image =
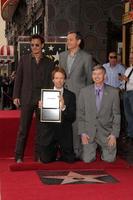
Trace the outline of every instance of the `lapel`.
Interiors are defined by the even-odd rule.
[[[88,98],[88,102],[92,103],[90,104],[91,106],[91,108],[95,114],[97,111],[96,105],[96,101],[95,90],[94,85],[93,83],[90,87],[90,93],[88,92],[87,94]],[[91,102],[90,100],[91,98]]]
[[[106,103],[108,102],[109,94],[108,88],[107,88],[106,84],[104,84],[104,88],[103,95],[101,102],[99,113],[102,109],[103,108],[104,108]]]
[[[32,57],[30,53],[29,55],[28,55],[25,57],[23,58],[25,59],[24,62],[26,66],[27,70],[29,70],[30,74],[32,70],[31,61]]]
[[[63,97],[65,97],[66,93],[66,89],[64,87],[63,89]]]
[[[65,68],[66,74],[68,75],[67,60],[68,58],[68,52],[67,50],[64,56],[64,62],[62,67]]]
[[[79,48],[79,51],[78,51],[74,61],[71,68],[70,73],[71,74],[74,70],[74,69],[78,67],[81,59],[81,50]]]
[[[64,87],[63,92],[63,96],[65,104],[66,106],[68,102],[68,94],[66,89]]]
[[[31,53],[28,57],[27,69],[29,65],[29,73],[31,76],[31,80],[33,78],[32,75],[32,63],[31,65],[32,60],[32,56]]]

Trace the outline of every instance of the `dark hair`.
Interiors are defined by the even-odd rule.
[[[117,56],[117,55],[116,51],[111,51],[111,53],[110,51],[108,55],[113,54],[116,56]]]
[[[79,47],[82,49],[84,48],[84,42],[82,34],[78,31],[71,30],[73,31],[69,31],[67,34],[67,35],[71,34],[75,34],[76,35],[76,39],[79,40],[81,40]]]
[[[75,33],[73,34],[76,34],[76,39],[78,39],[82,40],[83,38],[80,32],[78,31],[77,31],[71,30],[73,31],[69,31],[67,35]]]
[[[44,41],[44,38],[40,35],[36,34],[34,35],[32,35],[30,41],[34,39],[39,39],[43,45]]]
[[[106,70],[102,65],[98,64],[96,65],[92,68],[92,72],[97,70],[101,70],[105,72],[103,73],[106,73]]]
[[[67,76],[65,70],[61,67],[57,66],[57,68],[56,66],[52,72],[52,81],[54,78],[54,76],[56,72],[59,72],[63,74],[66,80]]]

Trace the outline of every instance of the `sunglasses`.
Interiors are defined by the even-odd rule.
[[[116,56],[111,56],[108,58],[115,59],[118,57]]]
[[[31,47],[39,47],[41,45],[37,44],[31,44]]]

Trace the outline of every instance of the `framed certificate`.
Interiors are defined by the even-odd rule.
[[[40,121],[43,122],[61,122],[61,116],[60,101],[59,99],[60,95],[60,91],[51,89],[42,89],[41,92],[41,96],[42,106],[40,116]]]

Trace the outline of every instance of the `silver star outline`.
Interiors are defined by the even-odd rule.
[[[81,181],[89,182],[102,183],[107,183],[104,181],[99,180],[96,178],[108,176],[107,174],[97,175],[84,175],[74,172],[71,171],[67,174],[69,175],[65,175],[55,176],[57,175],[53,176],[42,176],[45,178],[63,179],[64,180],[60,183],[63,184],[73,183]]]
[[[53,51],[54,48],[55,47],[51,45],[47,48],[49,48],[49,51]]]
[[[58,50],[55,55],[51,55],[54,57],[54,62],[59,60],[59,55]]]

